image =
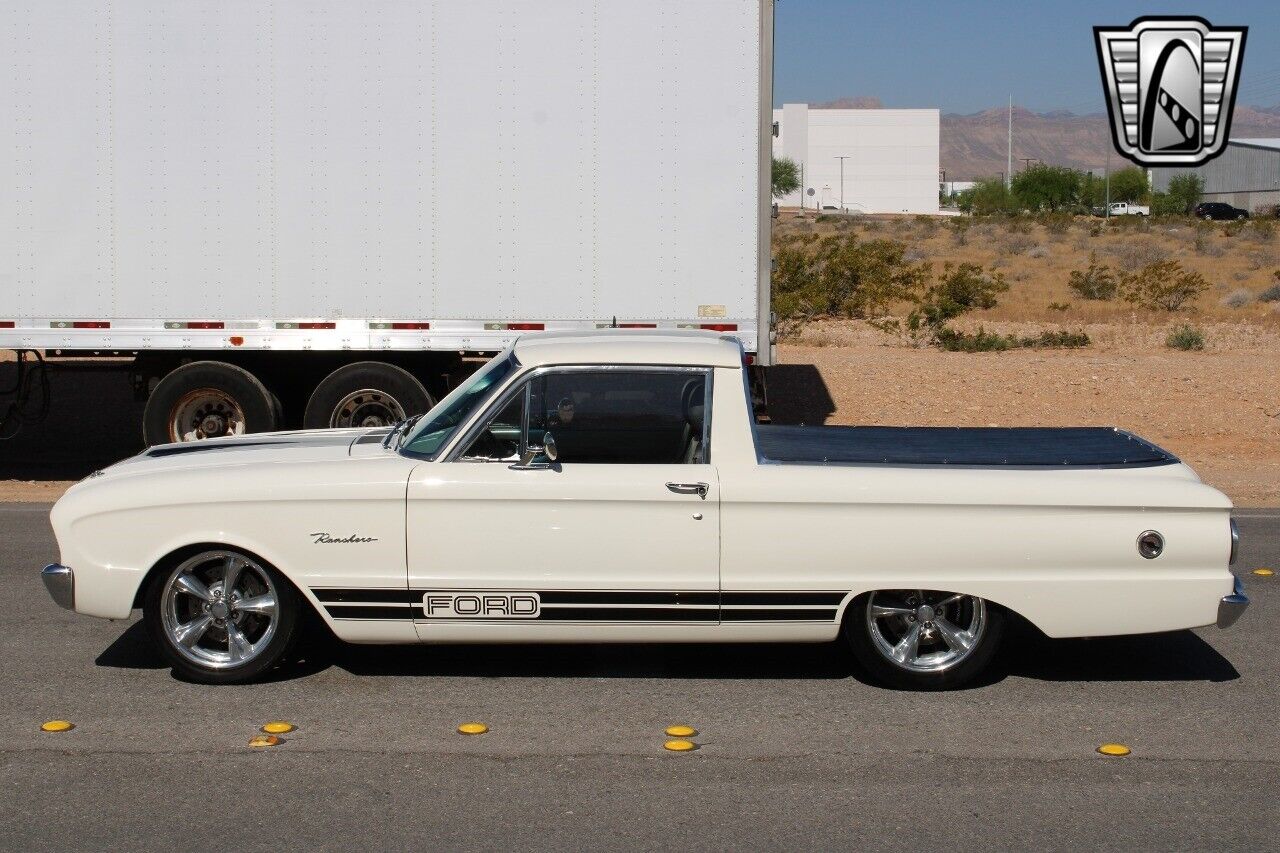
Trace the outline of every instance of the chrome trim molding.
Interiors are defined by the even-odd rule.
[[[1249,603],[1243,584],[1239,578],[1234,578],[1233,594],[1222,597],[1219,604],[1216,625],[1221,629],[1225,629],[1234,625],[1247,608]]]
[[[62,608],[74,611],[74,574],[72,568],[55,563],[46,566],[41,573],[42,580],[53,601]]]
[[[1229,556],[1229,565],[1233,565],[1237,562],[1240,540],[1240,536],[1238,526],[1235,518],[1230,518],[1230,530],[1231,544]]]

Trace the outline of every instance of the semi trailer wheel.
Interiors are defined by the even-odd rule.
[[[271,431],[277,427],[278,415],[273,396],[251,373],[237,366],[218,361],[201,361],[183,365],[164,376],[150,396],[145,407],[143,421],[144,441],[150,445]]]
[[[412,374],[397,366],[381,362],[366,361],[350,364],[335,370],[318,385],[307,404],[303,420],[304,428],[311,429],[363,427],[374,428],[391,425],[409,416],[426,412],[435,403],[424,387]]]

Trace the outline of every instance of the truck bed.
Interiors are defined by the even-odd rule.
[[[767,461],[788,464],[936,465],[982,467],[1134,467],[1173,464],[1180,461],[1167,451],[1128,432],[1108,427],[1039,428],[1017,427],[1011,428],[761,425],[756,427],[757,451]]]

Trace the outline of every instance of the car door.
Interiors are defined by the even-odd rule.
[[[576,366],[538,369],[523,376],[496,399],[440,461],[422,465],[411,475],[407,496],[408,575],[421,639],[643,639],[716,626],[719,618],[719,492],[717,475],[709,456],[707,418],[711,371],[691,368]]]

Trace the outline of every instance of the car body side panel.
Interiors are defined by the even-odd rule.
[[[1144,483],[1128,482],[1133,475],[1120,471],[995,471],[854,466],[765,466],[747,470],[722,469],[722,578],[726,588],[749,590],[804,584],[815,589],[846,589],[855,594],[877,589],[925,588],[977,595],[1016,611],[1053,638],[1153,632],[1213,624],[1219,599],[1232,590],[1228,507],[1157,506],[1162,490],[1174,504],[1217,503],[1218,492],[1189,479],[1144,475]],[[1146,530],[1157,530],[1167,539],[1163,554],[1151,561],[1139,555],[1136,540]]]
[[[376,624],[333,619],[312,590],[319,588],[406,588],[404,517],[405,483],[416,462],[390,454],[355,460],[344,455],[333,459],[230,464],[219,470],[147,468],[128,469],[73,487],[55,507],[51,518],[61,551],[61,562],[75,571],[75,607],[77,612],[111,618],[127,618],[147,572],[170,552],[198,543],[215,543],[251,552],[281,570],[312,603],[340,637],[356,640],[413,641],[413,622]],[[320,532],[330,539],[355,541],[317,542]]]

